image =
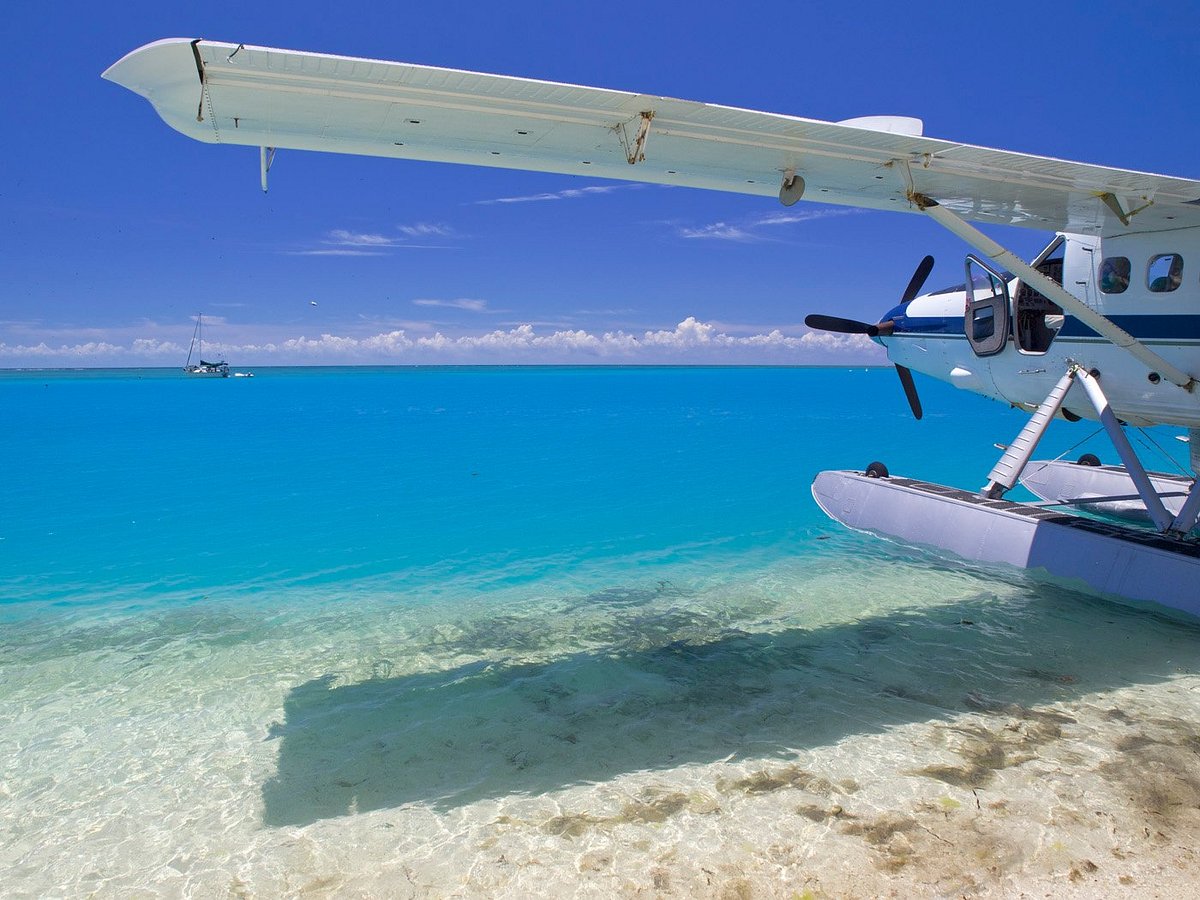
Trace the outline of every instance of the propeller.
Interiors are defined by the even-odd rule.
[[[898,375],[915,420],[922,420],[923,412],[911,370],[901,364],[893,364]]]
[[[900,305],[907,305],[918,295],[934,265],[934,256],[926,255],[918,265],[900,300]]]
[[[805,317],[805,325],[810,328],[842,334],[862,334],[872,337],[891,334],[895,326],[894,320],[871,324],[841,317],[813,314]],[[933,255],[926,255],[917,266],[898,304],[905,307],[919,294],[934,265]],[[923,412],[911,370],[897,363],[895,367],[909,405],[915,419],[921,420]]]
[[[934,265],[934,256],[926,255],[917,266],[912,277],[901,298],[900,305],[907,306],[920,292]],[[910,369],[897,363],[895,368],[911,410],[916,420],[922,420],[923,412],[913,377]]]
[[[804,321],[806,326],[814,329],[847,334],[864,334],[875,338],[879,333],[878,326],[854,320],[839,317],[816,314],[807,315]]]

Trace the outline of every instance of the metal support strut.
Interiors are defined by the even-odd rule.
[[[1200,429],[1189,429],[1190,462],[1193,475],[1195,479],[1185,502],[1172,526],[1172,530],[1181,533],[1186,533],[1195,528],[1200,520]]]
[[[1077,364],[1072,363],[989,474],[989,481],[981,491],[981,496],[996,500],[1014,486],[1031,458],[1050,421],[1061,406],[1073,382],[1078,381],[1095,409],[1101,422],[1158,531],[1164,533],[1185,534],[1195,526],[1200,510],[1200,486],[1194,485],[1178,516],[1173,516],[1166,508],[1132,447],[1100,386],[1098,375],[1090,373]]]
[[[1049,423],[1061,406],[1077,372],[1077,366],[1072,366],[1060,379],[1018,435],[1010,444],[989,475],[989,481],[980,492],[982,496],[991,499],[999,499],[1008,490],[1014,487],[1024,468],[1030,460]]]
[[[272,147],[260,146],[260,173],[262,190],[265,194],[268,189],[268,174],[274,158],[276,148]]]
[[[1187,534],[1195,527],[1200,519],[1200,478],[1192,486],[1182,507],[1170,527],[1170,531],[1180,534]]]
[[[655,115],[654,111],[642,111],[640,115],[640,122],[638,130],[632,143],[628,142],[624,122],[618,126],[618,134],[629,164],[634,165],[645,160],[645,149],[649,134],[651,123]]]
[[[1084,388],[1124,465],[1157,529],[1162,533],[1171,529],[1174,518],[1166,509],[1124,433],[1101,388],[1097,377],[1077,367],[1076,377]]]

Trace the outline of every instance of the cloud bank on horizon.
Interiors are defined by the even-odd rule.
[[[812,332],[789,336],[777,328],[761,333],[734,335],[690,316],[671,329],[649,330],[637,335],[620,330],[595,333],[580,328],[541,332],[528,324],[479,334],[448,336],[440,332],[415,337],[402,328],[360,337],[327,333],[262,342],[213,342],[209,355],[219,354],[236,365],[471,364],[877,364],[886,361],[882,349],[864,336]],[[18,368],[97,366],[179,366],[188,348],[175,341],[135,338],[126,345],[100,340],[54,346],[43,340],[35,344],[0,344],[0,366]]]

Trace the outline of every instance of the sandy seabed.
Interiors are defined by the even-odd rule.
[[[894,596],[901,573],[844,570],[762,575],[749,586],[630,590],[438,613],[330,604],[298,622],[220,612],[50,637],[4,669],[0,727],[0,892],[4,897],[995,897],[1200,897],[1200,648],[1195,628],[1069,598],[1031,601],[1020,585],[980,585],[972,576],[920,573],[908,607],[871,608]]]
[[[249,896],[552,897],[1190,897],[1198,894],[1196,840],[1200,833],[1200,727],[1178,714],[1200,700],[1200,678],[1182,678],[1169,684],[1041,708],[999,708],[932,725],[910,726],[797,755],[792,761],[750,760],[628,775],[603,784],[569,789],[551,795],[480,803],[444,815],[416,808],[374,812],[284,832],[202,887],[199,893]]]

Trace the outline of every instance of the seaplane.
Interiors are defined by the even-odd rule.
[[[1013,566],[1120,600],[1149,604],[1200,617],[1200,242],[1200,181],[1067,161],[926,137],[922,120],[903,116],[872,116],[832,122],[635,93],[410,64],[179,37],[146,44],[118,60],[102,76],[146,98],[167,126],[201,142],[257,147],[262,190],[279,149],[367,155],[620,179],[758,195],[789,206],[803,200],[902,212],[931,219],[967,244],[962,285],[920,294],[934,261],[924,258],[897,302],[873,323],[814,313],[805,320],[810,328],[865,335],[885,347],[916,417],[922,416],[913,371],[1026,410],[1029,423],[1007,444],[981,489],[969,490],[902,477],[876,461],[862,470],[821,471],[811,490],[823,512],[851,529],[986,566]],[[1122,464],[1033,460],[1039,440],[1055,417],[1100,422]],[[1188,429],[1191,475],[1148,473],[1125,432],[1155,424]],[[990,224],[1031,228],[1055,235],[1042,252],[1027,262],[978,228]],[[1018,502],[1007,496],[1023,477],[1038,501]]]

